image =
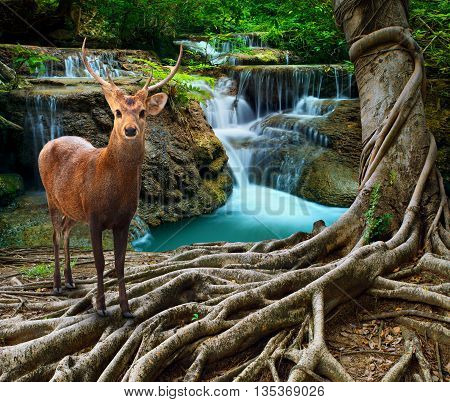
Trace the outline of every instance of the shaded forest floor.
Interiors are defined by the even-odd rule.
[[[363,295],[336,308],[326,317],[327,329],[325,335],[326,342],[331,352],[339,361],[356,381],[379,381],[404,352],[402,326],[393,318],[379,318],[380,313],[393,312],[404,310],[417,310],[449,317],[447,312],[441,309],[418,303],[412,303],[394,299],[390,300],[381,299],[368,295]],[[34,249],[3,249],[0,258],[0,287],[23,284],[25,291],[20,294],[0,294],[0,319],[18,319],[16,320],[50,317],[46,312],[27,309],[27,302],[49,303],[66,300],[77,295],[77,291],[64,291],[62,295],[54,296],[52,292],[52,270],[53,254],[50,248],[36,248]],[[432,380],[450,382],[450,349],[443,344],[437,352],[437,344],[425,336],[420,336],[424,354],[431,367]],[[92,252],[75,248],[72,252],[73,270],[75,282],[95,277],[96,273]],[[210,369],[211,378],[226,372],[230,368],[245,362],[259,354],[268,340],[262,341],[233,358],[223,360]],[[127,252],[126,267],[141,265],[150,265],[167,259],[173,253],[147,253]],[[179,364],[169,366],[161,376],[161,380],[174,381],[182,379],[188,367]],[[426,272],[406,278],[407,282],[425,285],[436,285],[442,282],[437,276]],[[106,251],[105,256],[106,265],[105,272],[108,277],[114,277],[114,257],[112,251]],[[283,362],[283,366],[277,367],[280,378],[287,377],[292,365]],[[271,374],[268,368],[261,376],[260,381],[273,381]],[[43,286],[35,290],[26,292],[26,285],[38,282]],[[405,380],[414,381],[406,375]],[[417,320],[428,320],[418,316]],[[180,327],[188,323],[179,322]]]

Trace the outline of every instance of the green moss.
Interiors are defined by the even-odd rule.
[[[228,158],[226,154],[225,154],[218,158],[217,158],[210,163],[208,167],[210,171],[214,174],[219,174],[223,169],[227,162]]]
[[[48,212],[46,198],[44,193],[30,193],[18,197],[15,203],[7,207],[0,210],[0,247],[53,247],[53,241],[52,240],[53,230]],[[88,226],[84,224],[77,224],[72,230],[70,240],[71,247],[86,249],[91,249],[90,235]],[[109,250],[113,249],[113,239],[110,231],[105,231],[103,238],[103,246],[105,250]]]
[[[203,185],[207,190],[210,196],[212,196],[215,202],[216,202],[220,205],[222,205],[227,201],[228,195],[227,189],[231,188],[232,184],[230,176],[227,174],[221,174],[214,180],[204,180]]]
[[[0,206],[5,206],[12,202],[17,196],[23,193],[24,187],[23,181],[20,175],[16,174],[0,174]]]
[[[285,56],[285,53],[279,50],[266,48],[259,49],[252,49],[251,51],[243,53],[233,53],[233,56],[240,60],[242,64],[258,65],[265,64],[277,64],[284,60]]]

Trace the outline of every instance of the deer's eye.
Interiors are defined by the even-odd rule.
[[[139,114],[139,116],[142,120],[145,116],[145,110],[141,110]]]
[[[122,114],[120,110],[116,110],[116,116],[117,118],[121,118],[122,116]]]

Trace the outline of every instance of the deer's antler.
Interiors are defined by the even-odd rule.
[[[183,52],[183,47],[184,46],[180,45],[180,50],[177,62],[175,66],[172,69],[168,76],[158,83],[151,86],[149,86],[150,82],[151,82],[152,76],[148,79],[142,90],[148,92],[153,91],[159,88],[160,88],[172,79],[175,75],[181,63],[181,60]]]
[[[113,81],[109,74],[108,75],[109,81],[111,82],[108,82],[101,77],[97,74],[95,73],[87,59],[87,51],[85,46],[86,42],[86,37],[83,42],[82,49],[82,59],[84,64],[86,68],[90,74],[97,82],[103,86],[113,89],[117,87],[116,86]]]

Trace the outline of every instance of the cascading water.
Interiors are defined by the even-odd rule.
[[[205,59],[213,64],[218,65],[226,64],[231,65],[237,65],[237,59],[231,55],[228,55],[240,47],[257,48],[266,48],[267,44],[261,37],[260,35],[252,34],[244,35],[246,34],[238,34],[233,36],[233,40],[216,39],[209,41],[180,40],[175,42],[177,44],[183,44],[183,46],[190,50],[203,55]]]
[[[34,184],[38,187],[40,182],[39,173],[37,167],[37,162],[39,153],[45,144],[49,141],[59,137],[63,134],[63,127],[61,121],[61,117],[58,112],[57,98],[53,96],[46,96],[36,95],[27,98],[26,104],[27,110],[25,121],[25,133],[32,141],[33,147],[34,169]]]
[[[253,77],[251,69],[243,69],[240,73],[237,95],[233,96],[235,81],[233,77],[220,79],[213,90],[204,83],[199,83],[202,89],[211,91],[212,98],[203,105],[206,116],[214,131],[225,147],[229,160],[229,166],[234,178],[233,192],[226,204],[211,214],[193,218],[187,222],[168,223],[155,228],[145,236],[132,243],[137,250],[148,251],[169,250],[185,244],[210,241],[253,241],[285,237],[297,231],[311,231],[314,222],[322,218],[328,226],[344,212],[344,208],[326,207],[291,195],[304,163],[285,151],[300,148],[305,155],[320,154],[328,144],[328,138],[315,130],[304,130],[299,122],[309,118],[324,118],[333,108],[320,97],[324,81],[330,80],[314,70],[310,71],[291,69],[292,73],[285,82],[277,75],[262,73]],[[279,154],[280,158],[274,167],[267,162],[267,154],[269,147],[272,154]],[[257,178],[273,167],[273,180],[271,184]],[[267,120],[278,116],[287,117],[288,121],[270,125]],[[345,92],[343,88],[335,88],[334,98]],[[254,91],[249,90],[250,82]]]
[[[330,143],[328,136],[309,126],[313,119],[325,119],[340,100],[351,97],[354,82],[351,75],[341,68],[313,66],[273,66],[269,67],[243,67],[235,68],[231,75],[238,84],[237,99],[245,99],[255,112],[258,120],[250,129],[256,134],[256,138],[250,145],[252,149],[251,166],[250,171],[252,180],[257,183],[293,194],[298,193],[298,185],[304,166],[319,156]]]
[[[45,64],[45,71],[38,75],[39,78],[55,78],[59,77],[74,78],[89,78],[91,77],[88,71],[85,67],[79,52],[75,52],[64,57],[64,71],[57,71],[56,64],[53,60]],[[135,73],[121,69],[120,63],[115,58],[114,52],[102,52],[96,55],[91,55],[87,57],[88,60],[95,72],[103,78],[107,78],[108,74],[112,77],[132,76]]]
[[[354,85],[353,75],[340,68],[334,67],[334,73],[327,72],[319,66],[244,66],[232,69],[232,78],[239,83],[238,92],[238,97],[246,99],[255,111],[258,118],[263,117],[268,114],[274,112],[280,113],[285,110],[294,109],[298,106],[304,105],[311,101],[316,102],[315,99],[326,98],[340,99],[351,98]]]

